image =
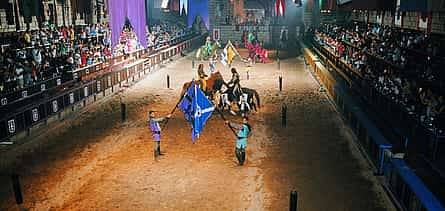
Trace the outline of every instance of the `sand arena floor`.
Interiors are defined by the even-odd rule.
[[[191,57],[176,59],[121,94],[129,110],[129,120],[124,125],[120,121],[120,107],[118,94],[90,107],[85,113],[61,127],[37,138],[33,142],[45,140],[50,144],[39,149],[38,154],[25,157],[20,165],[25,203],[20,207],[32,210],[288,210],[290,190],[297,190],[299,194],[298,210],[394,210],[393,206],[377,182],[369,165],[361,156],[353,141],[354,137],[325,96],[318,91],[318,85],[307,71],[301,58],[281,60],[281,71],[277,71],[277,63],[257,64],[250,70],[250,80],[246,80],[245,67],[238,61],[236,65],[242,77],[241,86],[257,89],[260,93],[262,106],[261,111],[250,115],[253,133],[249,141],[246,166],[238,166],[234,155],[235,137],[218,115],[213,115],[208,121],[200,138],[195,144],[191,143],[190,128],[178,109],[162,133],[161,150],[166,154],[156,162],[153,158],[153,143],[146,122],[149,110],[156,110],[162,115],[168,113],[177,102],[182,84],[197,74],[191,68]],[[1,186],[0,197],[0,210],[19,210],[14,201],[10,183],[7,179]],[[282,129],[280,114],[282,103],[288,104],[288,126]],[[280,93],[278,89],[278,77],[281,73],[284,77],[284,91]],[[229,70],[217,64],[227,81],[230,77]],[[167,90],[165,78],[168,73],[171,78],[171,88]],[[228,115],[229,119],[240,122],[242,118]]]

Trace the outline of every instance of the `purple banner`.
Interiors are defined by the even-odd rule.
[[[145,4],[145,0],[108,0],[111,33],[112,47],[114,47],[118,43],[126,18],[128,18],[136,33],[139,41],[146,48],[146,33],[145,29],[146,25]]]
[[[146,27],[145,0],[126,0],[127,2],[127,16],[131,23],[140,42],[142,46],[147,47],[146,42],[147,38],[146,37]]]

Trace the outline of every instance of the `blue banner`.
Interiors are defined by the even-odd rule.
[[[178,106],[181,111],[183,111],[186,120],[190,122],[192,122],[193,118],[192,102],[194,97],[195,92],[194,89],[195,83],[193,79],[190,86],[187,90],[183,97],[183,98]]]
[[[192,103],[193,107],[194,115],[192,137],[193,144],[197,136],[199,139],[199,136],[205,123],[207,120],[211,115],[214,110],[214,106],[213,105],[207,98],[204,94],[201,89],[197,88],[196,84],[194,87],[195,89],[195,96]]]
[[[193,24],[197,16],[200,16],[202,21],[204,22],[207,29],[209,29],[209,17],[208,10],[209,12],[208,0],[189,0],[187,4],[188,7],[186,13],[187,11],[187,24],[189,28],[192,27]]]
[[[207,120],[211,115],[214,110],[214,106],[207,98],[204,94],[201,89],[200,90],[192,80],[192,84],[184,95],[183,98],[178,106],[180,110],[184,111],[185,119],[192,124],[192,142],[194,143],[196,138],[198,138],[202,130],[204,125]]]

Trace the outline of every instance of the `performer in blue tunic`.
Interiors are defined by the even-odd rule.
[[[160,151],[160,141],[161,135],[160,137],[161,129],[159,123],[162,122],[171,117],[171,114],[168,114],[166,117],[162,118],[156,118],[156,112],[154,111],[150,111],[149,114],[149,118],[148,122],[151,130],[153,134],[154,148],[154,155],[156,160],[159,155],[163,155]]]
[[[226,120],[226,124],[229,124],[230,127],[238,129],[237,140],[235,152],[240,165],[243,165],[245,160],[245,150],[247,146],[247,139],[250,135],[252,129],[249,123],[248,122],[248,117],[243,117],[243,124],[239,124],[228,122],[230,121]]]

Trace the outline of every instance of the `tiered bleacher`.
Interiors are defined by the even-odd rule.
[[[102,63],[113,57],[131,53],[142,48],[133,30],[129,24],[124,27],[118,44],[115,49],[111,49],[110,31],[107,24],[95,24],[90,26],[62,27],[58,28],[52,27],[45,27],[39,30],[4,33],[0,34],[1,49],[0,62],[0,95],[20,90],[46,80],[59,77],[62,77],[64,82],[72,79],[72,73],[77,69]],[[161,49],[179,41],[190,35],[191,31],[164,23],[163,24],[151,26],[147,31],[148,49],[153,50]]]
[[[443,130],[445,108],[443,84],[445,76],[440,70],[445,64],[445,52],[442,47],[445,43],[443,39],[431,39],[430,35],[385,26],[358,24],[348,26],[326,25],[312,31],[314,40],[319,44],[327,47],[346,64],[358,73],[366,83],[371,85],[382,94],[392,101],[398,104],[421,123],[425,125],[432,130],[436,129]]]

